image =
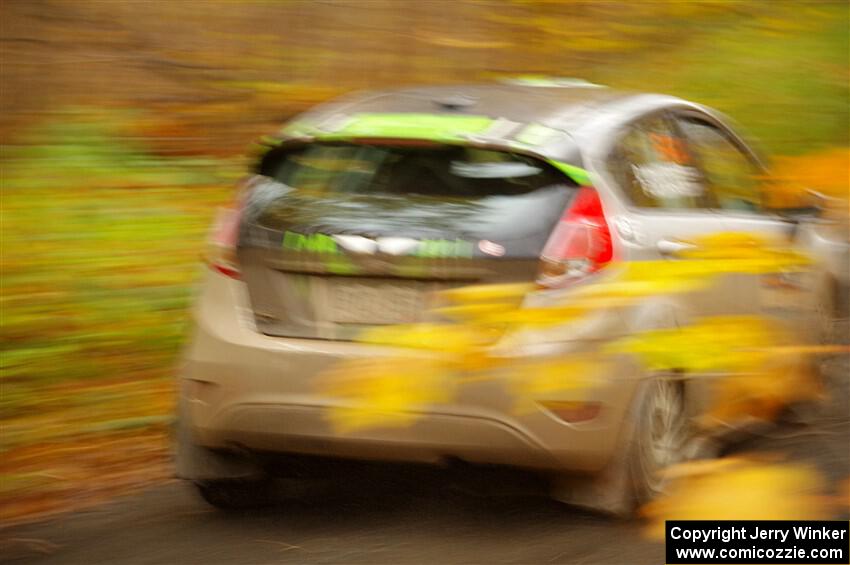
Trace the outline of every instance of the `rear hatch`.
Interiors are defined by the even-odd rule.
[[[267,335],[348,340],[367,327],[422,321],[435,291],[465,284],[532,280],[538,269],[540,252],[576,190],[575,184],[552,166],[528,156],[468,147],[413,143],[389,144],[318,143],[274,152],[266,157],[245,201],[239,237],[238,258],[259,330]]]

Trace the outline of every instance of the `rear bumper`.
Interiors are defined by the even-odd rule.
[[[342,360],[398,355],[398,350],[356,343],[267,337],[254,330],[242,283],[209,272],[195,310],[195,333],[184,357],[180,380],[182,417],[194,444],[211,448],[233,448],[381,460],[434,462],[454,457],[472,462],[503,464],[540,469],[595,471],[603,468],[613,455],[637,382],[627,378],[573,398],[561,396],[545,400],[592,400],[602,403],[601,415],[591,421],[568,425],[540,407],[518,415],[513,409],[514,401],[503,383],[482,381],[462,385],[452,403],[416,410],[409,424],[368,427],[343,434],[336,433],[327,418],[329,411],[344,405],[342,400],[321,394],[315,385],[317,376]]]
[[[430,413],[418,414],[415,423],[404,427],[368,428],[352,434],[336,435],[327,426],[327,413],[332,407],[289,404],[241,404],[221,412],[207,428],[195,428],[202,442],[215,445],[224,440],[251,448],[275,451],[363,459],[439,463],[450,457],[457,457],[472,462],[496,463],[548,468],[558,467],[557,463],[534,438],[504,422],[483,417]]]

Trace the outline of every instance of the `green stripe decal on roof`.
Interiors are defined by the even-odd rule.
[[[467,136],[480,133],[488,129],[494,121],[489,118],[481,116],[451,115],[439,115],[408,113],[399,114],[355,114],[337,130],[323,132],[319,129],[313,134],[320,139],[381,138],[404,139],[422,139],[437,142],[456,142]]]
[[[297,137],[311,135],[316,131],[314,127],[309,124],[302,121],[294,121],[285,125],[280,132],[281,135],[289,137]]]
[[[548,161],[554,166],[563,172],[578,184],[584,186],[591,186],[592,184],[589,172],[579,167],[565,163],[553,160]]]
[[[558,139],[567,137],[566,132],[536,123],[532,123],[523,128],[520,133],[514,137],[515,141],[524,144],[534,147],[553,142]]]

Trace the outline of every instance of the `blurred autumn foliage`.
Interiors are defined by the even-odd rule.
[[[660,541],[664,540],[665,520],[812,520],[829,518],[834,508],[842,503],[826,495],[823,477],[811,467],[783,462],[780,457],[762,456],[744,456],[708,461],[696,461],[679,464],[668,471],[671,482],[668,494],[645,507],[642,512],[649,520],[647,534]]]
[[[468,2],[189,0],[178,2],[7,0],[0,4],[0,167],[2,171],[2,379],[0,397],[2,472],[0,499],[20,510],[4,510],[4,516],[22,517],[88,501],[83,487],[96,468],[122,486],[163,478],[167,466],[144,464],[168,459],[164,435],[171,410],[171,379],[204,235],[215,208],[230,200],[230,186],[244,166],[244,151],[254,137],[274,131],[284,120],[313,104],[348,91],[406,84],[483,81],[520,74],[573,76],[620,88],[666,92],[711,105],[731,115],[779,157],[775,173],[787,201],[793,201],[802,186],[847,195],[848,148],[848,10],[845,2],[704,1],[678,2],[491,0]],[[103,443],[112,455],[61,458],[47,453],[75,454]],[[139,441],[148,457],[126,457],[131,442]]]
[[[830,145],[847,145],[848,97],[847,38],[848,16],[845,2],[775,2],[768,0],[671,2],[496,0],[452,3],[429,1],[400,4],[392,0],[318,2],[261,0],[207,2],[199,0],[160,3],[41,0],[9,0],[2,5],[3,110],[0,129],[8,140],[38,117],[68,104],[148,109],[132,135],[147,137],[156,151],[170,154],[240,152],[249,139],[277,126],[283,119],[319,101],[347,91],[415,83],[480,81],[518,73],[575,76],[616,87],[667,92],[705,103],[733,115],[778,154],[798,153]]]
[[[743,315],[703,317],[681,327],[637,331],[624,337],[614,336],[594,342],[588,350],[575,342],[563,344],[552,333],[600,313],[627,310],[654,296],[699,293],[730,275],[804,272],[811,265],[807,256],[788,249],[781,241],[730,232],[693,239],[688,261],[629,262],[589,285],[579,285],[549,302],[535,305],[533,285],[514,284],[466,286],[439,293],[446,306],[435,310],[446,317],[425,323],[379,327],[361,334],[360,340],[408,352],[397,357],[348,360],[334,365],[315,382],[324,397],[339,399],[325,414],[335,432],[343,435],[366,428],[410,427],[423,415],[421,407],[450,406],[467,384],[487,382],[505,387],[517,415],[544,406],[583,406],[587,394],[596,388],[621,384],[617,379],[687,379],[690,384],[702,380],[713,389],[707,411],[689,422],[691,442],[709,441],[733,430],[776,422],[794,406],[823,406],[826,398],[822,377],[814,370],[814,355],[849,351],[847,345],[795,344],[794,335],[777,320],[765,316]],[[665,494],[642,508],[649,537],[663,541],[665,519],[824,519],[843,509],[842,491],[830,495],[822,473],[811,467],[762,455],[678,462],[665,470],[668,482]],[[623,367],[615,365],[617,356],[631,356],[642,368],[640,375],[623,376]],[[524,349],[536,343],[547,344],[546,354],[531,355]],[[552,397],[573,399],[552,403]]]
[[[837,147],[810,154],[776,157],[772,171],[774,183],[772,187],[771,204],[777,206],[791,206],[800,204],[801,195],[808,189],[814,189],[830,196],[844,199],[844,203],[837,203],[831,213],[847,216],[848,182],[850,174],[850,148]]]
[[[746,421],[775,421],[785,408],[796,403],[816,401],[821,395],[819,380],[810,371],[806,355],[847,348],[795,343],[792,335],[775,320],[760,316],[715,316],[694,320],[686,326],[638,331],[624,337],[597,338],[592,345],[559,344],[557,331],[603,313],[628,310],[655,296],[676,294],[690,296],[713,286],[729,275],[784,273],[804,273],[811,263],[805,255],[787,249],[784,243],[741,233],[730,232],[694,239],[689,261],[636,261],[609,268],[606,276],[587,285],[578,285],[545,304],[534,305],[534,285],[513,284],[464,286],[438,294],[451,305],[436,311],[451,315],[444,321],[379,327],[362,332],[359,341],[394,347],[407,353],[397,358],[344,361],[334,366],[316,383],[325,397],[346,399],[344,404],[327,410],[334,429],[342,434],[364,427],[411,425],[421,414],[415,407],[450,404],[462,383],[486,381],[501,382],[511,391],[515,413],[535,408],[535,402],[559,393],[583,395],[594,388],[611,384],[612,375],[625,372],[612,364],[618,355],[630,356],[640,364],[643,376],[618,378],[648,378],[682,372],[690,379],[709,378],[715,389],[708,411],[693,424],[703,432],[719,428],[733,428]],[[526,348],[536,343],[550,344],[546,354],[530,355]]]

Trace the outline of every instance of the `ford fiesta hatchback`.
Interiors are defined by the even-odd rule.
[[[704,107],[669,96],[625,93],[584,83],[563,81],[421,88],[362,94],[327,103],[294,119],[275,137],[265,138],[251,177],[242,184],[235,207],[220,217],[211,238],[208,269],[194,313],[195,329],[180,373],[177,474],[196,483],[207,500],[221,507],[235,506],[263,491],[272,455],[436,463],[452,460],[535,469],[554,477],[565,477],[555,495],[567,500],[618,511],[658,490],[657,471],[682,457],[684,428],[703,402],[699,389],[677,381],[619,380],[616,385],[595,389],[591,398],[573,399],[581,405],[566,414],[540,408],[519,415],[507,410],[504,391],[482,385],[446,405],[419,407],[417,421],[406,427],[374,427],[340,435],[328,423],[327,412],[343,401],[317,389],[316,378],[339,362],[396,355],[392,348],[356,342],[359,331],[424,320],[436,291],[474,284],[536,281],[545,294],[600,276],[626,261],[673,260],[691,238],[728,230],[782,236],[792,231],[793,224],[766,207],[763,162],[720,116]],[[556,338],[562,348],[648,328],[674,327],[686,316],[756,312],[773,307],[760,301],[758,285],[739,281],[696,303],[649,301],[637,308],[575,328]],[[798,285],[799,328],[814,328],[817,321],[808,291],[819,285]],[[625,376],[639,370],[623,364],[615,368]]]

